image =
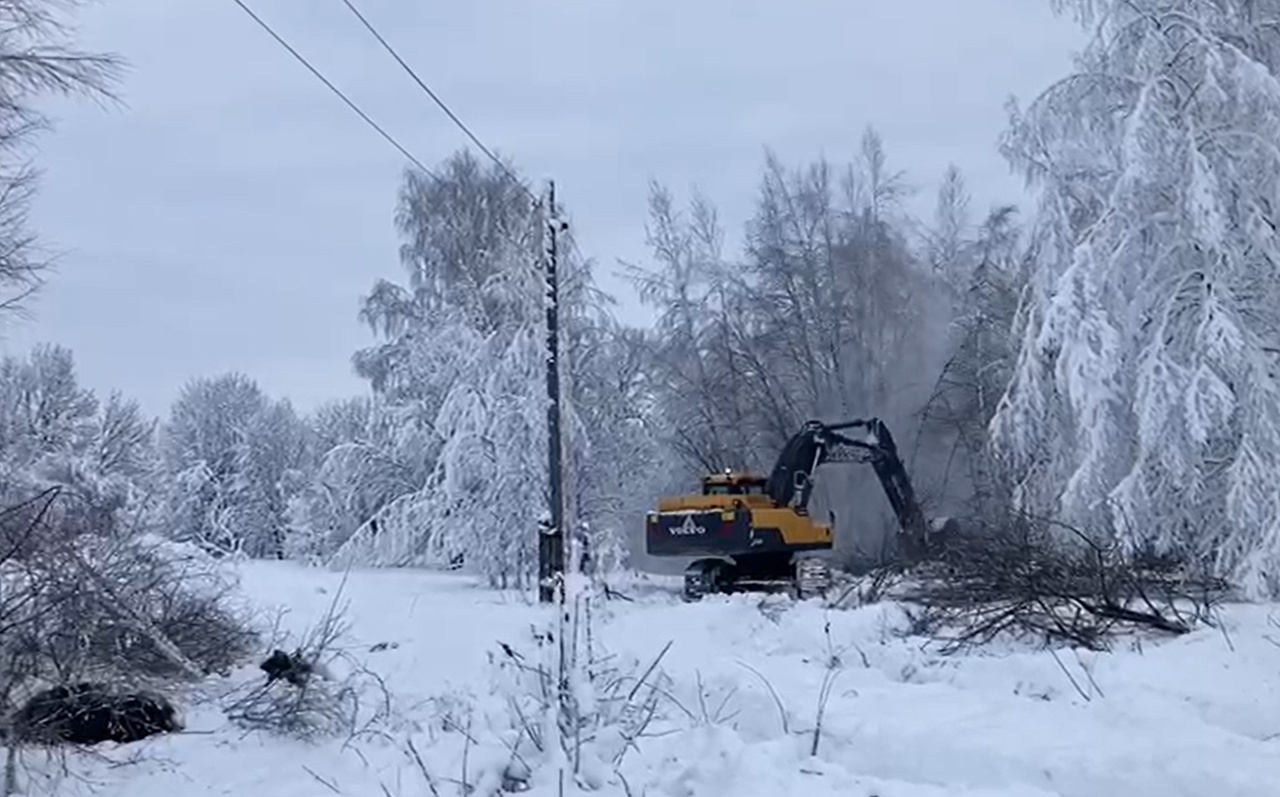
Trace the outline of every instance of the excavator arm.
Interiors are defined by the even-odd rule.
[[[911,481],[898,454],[895,441],[885,424],[876,417],[831,424],[811,420],[784,446],[769,476],[765,492],[780,506],[789,506],[801,513],[806,512],[812,491],[815,471],[824,464],[850,462],[871,464],[900,525],[906,554],[913,558],[922,554],[928,543],[929,526],[917,501]]]

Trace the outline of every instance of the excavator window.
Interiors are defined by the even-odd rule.
[[[765,484],[757,482],[750,482],[746,483],[724,483],[704,485],[704,495],[763,495],[765,491]]]

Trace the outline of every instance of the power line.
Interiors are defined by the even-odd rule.
[[[510,169],[461,119],[443,100],[416,72],[399,54],[396,50],[356,6],[352,0],[341,0],[368,31],[427,95],[472,142],[519,187],[536,202],[540,201]]]
[[[233,0],[244,12],[356,114],[425,175],[438,182],[443,182],[442,178],[427,166],[373,119],[246,4],[245,0]],[[445,112],[449,117],[512,181],[521,191],[532,199],[535,207],[542,206],[542,199],[533,193],[461,120],[417,75],[349,0],[344,0],[347,6],[419,85]],[[518,243],[509,232],[504,236],[512,243]]]
[[[365,122],[401,153],[404,157],[429,176],[436,175],[389,133],[376,122],[342,91],[327,78],[267,23],[260,17],[242,0],[232,0],[278,43],[306,68]]]

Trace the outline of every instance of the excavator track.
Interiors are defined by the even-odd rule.
[[[727,567],[727,563],[716,560],[700,560],[692,563],[684,570],[683,597],[686,602],[695,602],[701,600],[704,596],[725,591],[725,571]]]
[[[794,575],[790,578],[777,578],[763,573],[741,572],[732,562],[718,559],[704,559],[693,562],[685,569],[683,587],[683,599],[687,602],[695,602],[710,594],[725,594],[744,591],[755,592],[788,592],[800,600],[823,596],[830,588],[833,581],[832,569],[826,559],[807,555],[794,561]]]
[[[832,583],[832,571],[830,565],[825,559],[814,557],[804,557],[796,561],[795,589],[796,597],[801,600],[825,595]]]

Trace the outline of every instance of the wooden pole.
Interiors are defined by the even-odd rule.
[[[558,237],[568,226],[558,217],[554,180],[549,185],[547,212],[547,248],[545,253],[546,321],[546,369],[549,501],[548,523],[542,524],[539,530],[539,596],[542,603],[555,602],[562,593],[564,571],[565,513],[563,470],[563,445],[561,427],[561,406],[559,320]]]

